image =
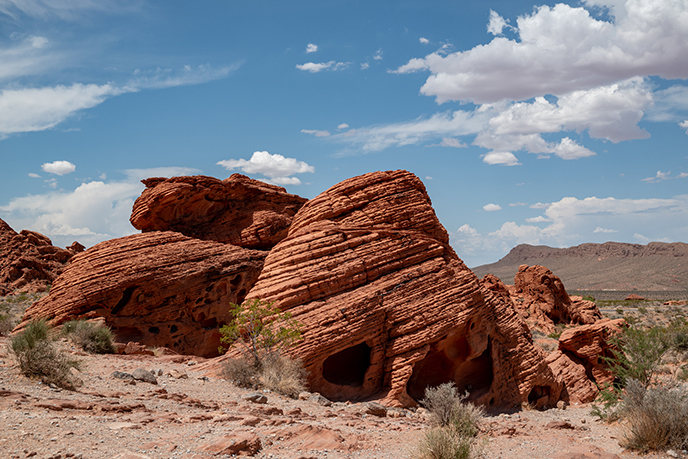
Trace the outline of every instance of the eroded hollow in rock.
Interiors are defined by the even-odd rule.
[[[359,387],[363,385],[365,374],[370,365],[371,348],[365,342],[343,350],[328,357],[323,364],[323,377],[329,382],[333,384]]]
[[[470,358],[472,351],[464,334],[456,337],[448,337],[433,345],[425,358],[414,365],[413,373],[407,385],[407,394],[418,401],[424,399],[426,387],[435,387],[448,382],[454,382],[460,394],[468,391],[470,399],[474,400],[486,394],[489,390],[494,377],[490,342],[489,338],[486,346],[483,352],[474,358]]]

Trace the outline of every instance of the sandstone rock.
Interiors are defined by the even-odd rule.
[[[170,377],[172,377],[176,379],[188,379],[188,375],[186,372],[179,370],[175,369],[171,369],[168,373]]]
[[[539,329],[547,333],[552,333],[556,324],[591,324],[603,317],[594,303],[577,298],[575,302],[568,295],[561,280],[545,267],[538,265],[531,266],[521,265],[514,279],[515,285],[509,288],[511,298],[515,306],[524,316],[531,329]]]
[[[366,398],[378,393],[386,405],[413,405],[422,397],[426,386],[455,380],[460,391],[469,390],[473,400],[492,406],[512,406],[528,400],[555,405],[562,387],[533,345],[529,331],[512,306],[485,289],[449,246],[447,233],[437,219],[424,186],[418,178],[404,170],[371,173],[342,182],[305,204],[294,218],[287,237],[271,250],[259,279],[247,297],[271,301],[303,324],[303,342],[293,349],[294,356],[302,359],[308,372],[310,388],[333,400]]]
[[[151,384],[158,385],[157,380],[153,373],[149,371],[142,368],[138,368],[133,371],[132,376],[135,380],[138,380],[150,383]]]
[[[228,302],[242,302],[247,292],[253,285],[262,267],[265,253],[220,243],[193,239],[174,232],[149,232],[103,242],[76,256],[62,276],[55,281],[49,295],[29,308],[18,328],[23,328],[30,320],[44,318],[53,326],[72,319],[88,319],[101,316],[115,333],[118,341],[132,341],[148,346],[163,346],[181,353],[203,356],[216,356],[220,338],[218,327],[232,319],[227,307]]]
[[[61,274],[69,261],[78,251],[77,243],[72,244],[72,250],[52,246],[51,240],[42,234],[33,231],[23,230],[19,233],[15,232],[7,223],[0,219],[0,295],[4,296],[18,289],[29,293],[42,292]]]
[[[623,319],[604,319],[593,324],[581,326],[565,330],[559,338],[559,349],[547,357],[547,362],[554,374],[564,382],[563,399],[570,403],[587,403],[593,401],[599,392],[598,386],[613,382],[613,377],[601,357],[613,357],[611,345],[608,340],[614,334],[620,331],[625,322]]]
[[[287,193],[283,187],[267,184],[239,174],[234,174],[225,180],[202,176],[163,178],[150,178],[142,181],[147,187],[135,203],[130,220],[134,227],[143,231],[176,231],[194,238],[216,241],[254,249],[269,249],[286,236],[295,214],[307,200],[298,196]]]
[[[317,393],[310,395],[307,400],[314,403],[327,407],[332,406],[332,402],[330,400],[318,393]]]
[[[266,396],[261,393],[257,392],[255,392],[247,395],[243,397],[244,399],[253,403],[261,404],[265,404],[268,400]]]
[[[261,440],[256,434],[248,432],[239,432],[231,436],[226,435],[215,441],[201,448],[201,452],[209,453],[215,455],[243,455],[254,456],[261,450],[262,446]]]
[[[627,301],[639,301],[646,300],[646,299],[639,295],[635,294],[630,294],[624,299]]]
[[[376,402],[369,402],[364,405],[363,413],[379,417],[387,417],[387,408],[384,406]]]
[[[112,378],[126,380],[131,380],[135,379],[133,375],[129,373],[118,371],[114,371],[111,375]]]

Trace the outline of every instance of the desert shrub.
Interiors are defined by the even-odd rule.
[[[583,300],[595,302],[596,301],[594,297],[589,295],[584,295],[582,298]]]
[[[240,387],[255,388],[262,387],[294,398],[304,389],[305,371],[301,362],[285,356],[284,351],[295,344],[301,338],[300,325],[288,312],[283,312],[269,303],[256,299],[246,301],[242,305],[230,304],[233,314],[233,322],[220,328],[221,342],[231,346],[236,345],[242,354],[242,358],[229,360],[224,368],[225,376]],[[218,351],[223,352],[222,346]]]
[[[627,385],[622,406],[622,415],[627,422],[623,445],[628,448],[642,451],[672,449],[684,450],[688,448],[688,393],[684,387],[655,387],[647,388],[640,381],[630,380]]]
[[[113,333],[108,327],[81,320],[72,320],[63,324],[62,333],[73,343],[81,348],[85,351],[94,354],[106,354],[115,352],[114,339]]]
[[[26,377],[35,377],[47,384],[51,384],[68,389],[74,389],[77,383],[76,379],[71,375],[70,368],[79,368],[79,361],[70,358],[56,348],[54,342],[49,336],[49,327],[44,320],[30,322],[23,331],[12,338],[10,345],[10,351],[19,364],[20,370]]]
[[[297,398],[299,394],[305,390],[305,378],[306,374],[302,362],[298,359],[293,359],[279,354],[275,354],[266,358],[262,365],[259,377],[262,387],[273,391],[288,397]]]
[[[12,330],[14,326],[14,322],[11,317],[9,313],[9,305],[3,302],[4,303],[0,303],[0,336],[8,333]]]
[[[418,448],[417,456],[422,459],[467,459],[479,455],[479,446],[476,441],[476,437],[479,431],[479,425],[484,415],[483,409],[465,401],[468,394],[460,395],[457,389],[453,383],[447,383],[439,386],[426,388],[425,397],[420,403],[429,410],[431,417],[431,423],[434,427],[427,431],[422,438]]]

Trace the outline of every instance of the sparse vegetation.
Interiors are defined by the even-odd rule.
[[[417,457],[421,459],[467,459],[480,455],[480,445],[476,442],[476,437],[479,431],[479,425],[484,415],[484,410],[465,400],[468,394],[459,395],[457,389],[453,383],[448,383],[432,388],[426,388],[425,397],[420,403],[429,410],[433,427],[424,434],[418,447]]]
[[[114,336],[111,330],[106,326],[96,324],[83,320],[71,320],[63,325],[61,333],[73,343],[81,348],[85,351],[94,354],[106,354],[115,352],[114,341]]]
[[[51,384],[68,389],[74,389],[78,384],[78,380],[72,376],[70,369],[80,367],[79,361],[70,358],[56,347],[50,336],[50,328],[44,320],[30,322],[23,331],[12,338],[10,345],[10,351],[19,365],[21,371],[25,376],[40,379],[43,383]]]
[[[290,313],[281,311],[272,304],[257,299],[248,301],[241,305],[230,304],[235,321],[220,328],[221,342],[231,346],[236,345],[242,354],[242,358],[227,360],[224,370],[225,377],[241,387],[270,389],[283,395],[296,398],[305,387],[305,371],[301,362],[287,357],[283,352],[297,342],[301,337],[300,324],[292,318]],[[218,351],[225,352],[222,346]]]
[[[0,336],[9,333],[13,329],[14,325],[12,318],[9,314],[9,305],[4,303],[0,303]]]

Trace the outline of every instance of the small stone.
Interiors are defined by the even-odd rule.
[[[313,393],[308,399],[308,401],[320,404],[320,405],[325,406],[327,407],[332,406],[332,402],[325,397],[318,393]]]
[[[188,374],[185,372],[180,370],[174,369],[173,369],[168,372],[168,375],[174,378],[179,379],[188,379]]]
[[[264,395],[263,394],[258,392],[254,392],[243,397],[245,401],[246,400],[254,403],[261,404],[266,404],[268,400],[268,398]]]
[[[191,360],[187,362],[187,366],[192,366],[197,365],[197,362],[195,360]]]
[[[379,403],[375,402],[369,402],[364,405],[364,413],[379,417],[387,417],[387,408]]]
[[[111,375],[112,378],[120,379],[125,380],[132,380],[134,379],[133,375],[125,372],[118,371],[114,371]]]
[[[132,375],[134,379],[146,382],[157,385],[158,383],[156,378],[153,373],[149,371],[142,368],[138,368],[133,371]]]
[[[561,410],[565,410],[567,406],[565,401],[561,400],[557,402],[557,409]]]
[[[300,400],[308,400],[311,396],[312,395],[310,392],[304,391],[299,393],[298,398]]]

